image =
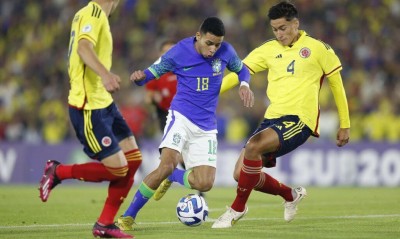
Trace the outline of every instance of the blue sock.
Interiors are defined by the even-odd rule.
[[[168,178],[169,180],[173,182],[177,182],[182,185],[186,187],[187,188],[191,189],[191,186],[189,182],[189,175],[192,171],[191,169],[184,171],[186,170],[183,170],[175,168],[173,172]]]
[[[129,207],[125,212],[123,216],[131,216],[132,218],[136,218],[136,216],[140,210],[148,201],[153,195],[155,191],[150,188],[143,182],[142,182],[133,199]]]
[[[168,178],[170,181],[180,183],[178,184],[184,185],[184,178],[185,170],[180,170],[182,169],[175,168],[171,175]]]

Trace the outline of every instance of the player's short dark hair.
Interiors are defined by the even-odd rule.
[[[290,21],[295,18],[298,18],[298,12],[295,6],[291,3],[287,1],[283,1],[275,5],[270,8],[268,14],[268,18],[271,20],[275,20],[283,17],[288,21]]]
[[[176,43],[176,41],[171,39],[165,39],[167,40],[163,40],[159,46],[159,50],[162,51],[162,49],[165,47],[163,46],[170,45],[175,45]]]
[[[215,17],[209,17],[205,19],[201,25],[199,31],[203,34],[210,33],[216,36],[225,36],[225,28],[223,22],[219,18]]]

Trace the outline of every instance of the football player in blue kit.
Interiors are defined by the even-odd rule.
[[[123,230],[131,230],[137,214],[153,195],[157,201],[163,196],[172,183],[176,182],[186,187],[204,192],[209,191],[214,184],[217,161],[217,134],[216,111],[220,90],[225,69],[236,73],[241,83],[239,89],[239,95],[245,107],[252,107],[254,103],[254,96],[249,87],[250,75],[249,71],[230,44],[224,41],[225,30],[223,22],[218,17],[209,17],[204,20],[195,36],[186,38],[179,42],[163,55],[152,65],[144,71],[140,70],[132,72],[130,79],[138,85],[144,85],[149,81],[155,79],[168,72],[172,72],[177,75],[177,92],[171,104],[160,148],[161,153],[159,166],[144,178],[129,207],[118,220],[117,225]],[[182,157],[186,167],[186,170],[176,168]]]

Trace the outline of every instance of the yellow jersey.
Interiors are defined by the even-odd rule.
[[[341,128],[350,128],[350,122],[348,112],[347,101],[342,83],[341,77],[336,77],[335,74],[340,72],[342,68],[340,60],[330,46],[323,42],[307,35],[305,31],[299,31],[300,35],[299,39],[291,46],[283,46],[275,39],[266,42],[251,52],[243,61],[252,74],[263,71],[268,70],[268,84],[266,93],[270,103],[265,113],[264,117],[268,119],[278,118],[287,115],[297,115],[313,132],[315,136],[319,136],[319,129],[318,125],[320,113],[319,106],[319,92],[324,78],[327,77],[338,107],[340,118]],[[234,75],[230,74],[224,78],[221,90],[223,92],[237,84],[234,79]]]
[[[69,50],[68,55],[69,61],[68,70],[71,88],[69,92],[68,101],[69,105],[76,108],[89,110],[105,108],[113,102],[112,96],[104,87],[101,78],[84,63],[78,54],[77,49],[79,40],[86,39],[93,43],[95,51],[101,63],[109,70],[111,69],[112,59],[113,42],[107,15],[97,3],[89,1],[88,5],[79,10],[75,15],[72,22]]]

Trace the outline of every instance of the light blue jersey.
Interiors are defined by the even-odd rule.
[[[195,50],[195,37],[190,37],[180,41],[160,58],[160,59],[147,69],[157,78],[170,71],[177,75],[177,92],[172,101],[170,109],[177,111],[203,130],[214,130],[217,128],[216,121],[216,111],[221,84],[225,69],[238,73],[243,68],[243,63],[232,46],[226,42],[222,42],[221,46],[212,58],[205,58]]]

